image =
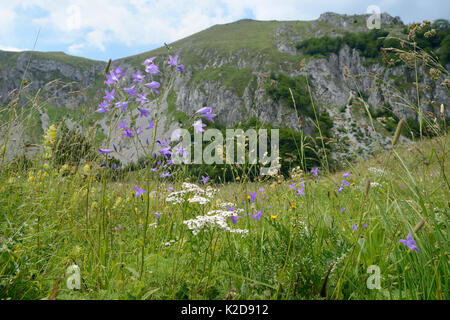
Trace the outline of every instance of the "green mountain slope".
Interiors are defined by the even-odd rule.
[[[185,76],[176,80],[163,100],[162,109],[166,131],[160,134],[167,137],[172,123],[181,122],[202,106],[211,106],[218,115],[217,120],[220,125],[229,127],[244,124],[255,117],[259,123],[302,130],[309,135],[319,135],[315,128],[312,107],[315,107],[328,139],[343,143],[350,140],[351,144],[340,148],[340,154],[355,153],[369,154],[379,147],[388,145],[397,121],[402,117],[415,117],[415,113],[405,109],[393,96],[389,85],[401,87],[403,97],[413,102],[416,96],[413,71],[399,64],[389,69],[381,60],[381,55],[371,57],[379,51],[380,46],[376,36],[364,38],[369,32],[366,23],[367,15],[343,15],[325,12],[315,21],[267,21],[241,20],[230,24],[217,25],[170,44],[171,53],[179,56],[186,69]],[[24,92],[30,101],[39,89],[42,113],[36,117],[42,127],[66,117],[78,123],[85,110],[90,124],[99,118],[94,112],[102,99],[105,62],[95,61],[71,56],[58,52],[33,53],[26,77],[30,84]],[[18,87],[28,62],[29,52],[15,53],[0,52],[0,103],[6,104],[8,93]],[[438,114],[440,104],[448,105],[449,97],[448,90],[431,81],[430,76],[421,70],[422,80],[430,89],[421,99],[421,109]],[[169,53],[165,46],[155,50],[113,61],[111,66],[119,66],[128,70],[128,78],[148,57],[157,56],[156,63],[161,66]],[[407,28],[398,17],[382,14],[380,35],[407,38]],[[370,118],[369,111],[375,116],[392,115],[389,125]],[[289,87],[295,90],[296,110],[290,100]],[[378,128],[377,132],[369,134],[363,127]],[[363,49],[357,39],[370,39],[374,43],[362,43]],[[342,38],[347,42],[336,45],[334,39]],[[307,83],[311,86],[312,102],[307,87]],[[370,77],[374,73],[378,74],[379,80]],[[300,129],[298,115],[302,124]],[[301,69],[301,60],[305,63]],[[441,51],[445,48],[435,47]]]

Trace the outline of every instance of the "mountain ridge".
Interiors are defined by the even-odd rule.
[[[271,73],[281,73],[291,78],[308,76],[314,89],[313,96],[321,110],[332,114],[336,134],[344,122],[338,119],[340,115],[336,110],[349,107],[350,100],[357,92],[364,91],[368,102],[375,109],[380,109],[385,104],[395,105],[392,100],[384,99],[385,92],[377,88],[375,79],[365,78],[358,83],[352,83],[344,76],[347,69],[353,76],[375,72],[382,74],[386,82],[405,83],[401,76],[410,73],[404,66],[388,69],[379,62],[363,57],[358,49],[345,45],[337,51],[328,55],[311,56],[296,48],[299,41],[327,36],[333,38],[341,37],[347,33],[367,33],[366,19],[368,15],[344,15],[324,12],[317,20],[305,21],[261,21],[245,19],[231,23],[216,25],[170,44],[174,54],[178,54],[186,69],[185,77],[177,79],[163,100],[161,113],[164,117],[165,129],[158,133],[162,137],[167,137],[174,121],[179,122],[181,114],[188,116],[204,105],[212,106],[218,115],[218,121],[227,126],[233,126],[253,116],[266,123],[290,127],[312,135],[314,128],[311,120],[306,116],[300,129],[296,113],[281,100],[277,101],[267,95],[267,79]],[[80,82],[80,88],[68,86],[70,90],[84,92],[74,97],[64,91],[50,90],[45,99],[53,98],[54,106],[74,110],[83,107],[93,112],[100,101],[104,86],[102,73],[106,62],[86,59],[55,52],[47,54],[33,52],[28,78],[32,91],[45,87],[46,83],[61,78],[67,82]],[[25,69],[28,53],[18,53],[15,68],[0,70],[0,103],[7,93],[16,87],[21,74]],[[157,56],[159,61],[167,58],[168,52],[164,46],[147,52],[111,61],[113,66],[128,69],[127,75],[131,77],[131,71],[142,67],[143,60],[151,56]],[[385,147],[389,144],[388,131],[373,137],[365,132],[359,142],[355,134],[349,134],[348,139],[358,143],[352,150],[364,154],[373,152],[375,147],[368,147],[376,140],[382,140]],[[400,18],[382,14],[382,27],[389,35],[400,36],[406,27]],[[438,87],[434,88],[429,100],[438,97],[438,102],[448,104],[449,96]],[[358,126],[368,124],[369,120],[360,111],[358,116],[349,114]],[[401,116],[413,116],[413,112],[408,112],[392,105],[393,112]],[[405,87],[405,95],[414,100],[414,87]],[[14,59],[2,58],[5,54],[0,51],[0,66]],[[303,58],[306,64],[306,71],[300,71],[298,65]],[[439,103],[432,106],[423,105],[429,111],[437,110]],[[61,118],[50,116],[49,122],[55,122]],[[432,84],[429,77],[425,75],[424,82]],[[138,159],[126,154],[126,158]],[[370,141],[363,142],[368,136]]]

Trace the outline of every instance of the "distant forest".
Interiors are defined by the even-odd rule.
[[[332,37],[326,36],[304,40],[297,43],[296,47],[304,53],[310,55],[327,55],[331,53],[336,53],[345,45],[360,51],[361,55],[367,58],[381,58],[380,48],[385,47],[399,47],[398,40],[386,38],[390,32],[380,29],[374,29],[369,32],[353,33],[348,33],[343,36],[337,37]],[[421,31],[416,33],[416,37],[414,40],[418,46],[428,52],[435,51],[442,64],[445,65],[450,62],[450,24],[448,20],[444,19],[439,19],[433,23],[424,27]],[[403,33],[408,34],[408,27],[404,28]],[[436,31],[431,33],[432,28]]]

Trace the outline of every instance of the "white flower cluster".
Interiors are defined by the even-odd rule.
[[[162,244],[165,246],[169,246],[174,243],[175,243],[175,240],[171,240]]]
[[[188,202],[191,203],[198,203],[202,205],[207,204],[205,203],[209,202],[209,198],[208,200],[207,198],[196,195],[192,196],[194,197],[188,198]]]
[[[227,207],[233,207],[236,205],[233,203],[229,202],[226,202],[218,204],[219,207],[225,209],[227,209]]]
[[[386,176],[386,172],[384,170],[373,167],[371,167],[367,169],[368,171],[376,176],[382,178],[380,177],[384,177]]]
[[[374,188],[380,187],[383,185],[377,182],[371,182],[370,185],[371,188],[373,188],[376,187]]]
[[[227,223],[227,219],[237,214],[236,210],[233,212],[222,210],[212,210],[207,213],[207,215],[202,216],[198,216],[194,219],[186,220],[182,222],[187,225],[188,229],[192,230],[194,235],[196,235],[202,230],[206,232],[211,229],[218,228],[227,232],[239,234],[243,236],[248,235],[249,231],[245,229],[231,229]],[[237,210],[242,210],[241,208]]]
[[[381,182],[381,183],[374,181],[375,182],[370,182],[370,187],[375,189],[376,188],[382,187],[385,183]],[[358,188],[363,191],[365,188],[365,184],[364,186],[362,181],[357,187]]]
[[[303,230],[307,232],[309,232],[309,230],[306,224],[307,223],[303,223],[305,222],[299,220],[298,223],[299,226],[301,230]]]
[[[182,191],[173,191],[167,196],[166,201],[175,204],[185,203],[183,202],[188,201],[191,203],[195,203],[206,204],[210,199],[214,197],[216,190],[208,186],[205,190],[194,184],[185,182],[182,185]]]
[[[332,274],[340,263],[342,263],[347,256],[347,255],[351,250],[351,248],[350,248],[339,257],[335,260],[331,270],[330,273]]]

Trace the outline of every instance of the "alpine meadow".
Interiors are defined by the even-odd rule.
[[[327,12],[310,21],[261,21],[249,19],[218,25],[144,53],[116,60],[96,61],[59,52],[0,51],[0,299],[23,300],[114,299],[143,300],[449,300],[449,242],[450,184],[448,123],[450,119],[450,22],[444,19],[405,24],[400,18],[382,12],[379,28],[368,28],[369,14],[349,15]]]

